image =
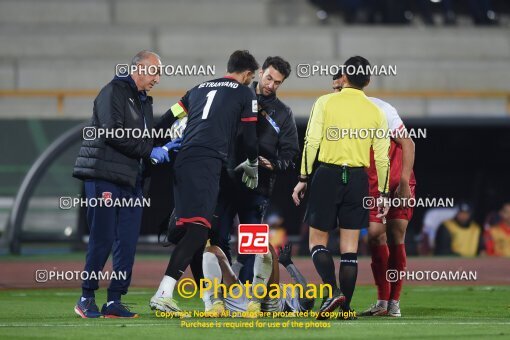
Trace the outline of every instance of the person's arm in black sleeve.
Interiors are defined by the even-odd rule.
[[[281,127],[279,138],[278,153],[277,158],[271,159],[270,160],[271,163],[275,172],[283,172],[290,168],[295,168],[295,160],[299,153],[299,148],[297,131],[296,124],[294,119],[293,114],[290,108],[288,108],[288,114],[286,119]]]
[[[248,159],[253,162],[258,161],[258,140],[256,126],[258,118],[258,104],[254,93],[248,88],[246,88],[246,99],[245,99],[243,112],[241,114],[241,120],[240,127],[243,138],[242,138],[244,149]]]
[[[258,157],[258,142],[256,126],[256,122],[241,122],[241,131],[243,138],[242,137],[245,152],[247,157],[250,161],[256,161]]]
[[[434,255],[440,255],[438,256],[445,255],[455,255],[452,250],[451,247],[451,242],[452,242],[450,234],[447,228],[442,224],[438,229],[436,233],[435,242]]]
[[[175,104],[161,116],[155,125],[155,129],[157,130],[161,129],[166,130],[170,129],[173,123],[177,120],[182,118],[187,115],[187,111],[189,91],[180,99],[180,101]],[[165,139],[160,140],[159,139],[155,142],[163,144],[169,141]],[[165,133],[162,134],[165,135]]]
[[[157,121],[155,125],[155,129],[162,129],[167,130],[165,129],[170,129],[173,123],[178,119],[174,114],[171,108],[165,112]]]
[[[163,129],[163,131],[160,135],[164,137],[160,138],[156,138],[153,143],[156,145],[163,145],[170,141],[171,137],[170,139],[165,131],[171,129],[172,125],[175,121],[179,119],[173,114],[171,107],[164,115],[159,118],[155,125],[154,129],[158,131]]]
[[[111,131],[124,128],[124,118],[126,107],[126,96],[118,86],[114,85],[110,85],[103,90],[98,99],[97,106],[99,121],[102,127]],[[137,159],[142,158],[149,158],[153,147],[153,143],[152,139],[136,138],[128,138],[127,132],[123,138],[115,138],[115,136],[107,136],[104,142],[119,152],[131,158]]]
[[[258,185],[258,141],[256,127],[258,108],[257,102],[254,95],[249,88],[246,87],[246,96],[243,105],[243,110],[241,113],[240,121],[240,126],[242,137],[242,141],[247,160],[238,165],[234,170],[237,171],[243,171],[242,182],[250,189],[255,189]]]

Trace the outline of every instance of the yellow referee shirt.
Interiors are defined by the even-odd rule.
[[[387,193],[389,180],[389,159],[388,154],[390,146],[390,141],[387,122],[384,114],[361,90],[350,88],[343,88],[341,92],[329,94],[319,97],[313,106],[306,131],[304,149],[301,166],[301,174],[305,176],[311,174],[318,150],[320,149],[318,158],[320,162],[338,165],[346,165],[350,167],[370,167],[370,147],[374,149],[374,156],[378,179],[378,187],[380,192]]]

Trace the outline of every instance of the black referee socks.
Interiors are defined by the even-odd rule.
[[[334,262],[332,257],[328,249],[322,245],[318,245],[313,247],[311,251],[312,260],[317,271],[321,277],[323,282],[330,285],[334,291],[338,287],[336,282]]]
[[[339,274],[339,280],[340,288],[342,292],[346,297],[346,301],[344,305],[344,309],[350,309],[350,304],[354,291],[356,283],[357,277],[358,268],[357,253],[345,253],[341,255]]]

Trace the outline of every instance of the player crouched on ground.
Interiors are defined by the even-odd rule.
[[[205,248],[203,256],[203,268],[204,278],[213,283],[223,283],[225,288],[233,294],[225,294],[225,298],[219,287],[215,295],[214,288],[205,291],[203,295],[205,310],[212,318],[224,315],[244,316],[253,318],[259,316],[259,312],[310,312],[314,305],[314,299],[306,298],[304,291],[301,298],[298,287],[294,287],[294,293],[291,287],[279,284],[279,262],[283,265],[291,276],[295,284],[302,285],[304,290],[308,283],[291,260],[291,245],[287,244],[281,251],[278,257],[271,245],[269,254],[256,254],[254,266],[254,275],[250,292],[246,291],[239,292],[240,287],[249,288],[241,283],[232,269],[223,251],[218,246],[209,246]],[[265,297],[259,300],[255,296],[261,297],[264,293],[263,284],[267,287],[268,293],[275,284],[280,286],[280,296],[276,298]],[[235,284],[240,284],[231,290],[230,287]],[[283,289],[287,290],[284,295]]]

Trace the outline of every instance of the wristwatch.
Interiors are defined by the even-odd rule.
[[[299,175],[298,177],[298,181],[301,182],[306,183],[308,182],[308,178],[307,176]]]

